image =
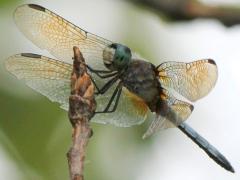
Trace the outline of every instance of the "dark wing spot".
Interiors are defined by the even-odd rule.
[[[215,61],[211,59],[210,60],[209,58],[208,63],[215,65],[216,65]]]
[[[21,53],[21,56],[25,57],[36,58],[41,58],[41,55],[30,53]]]
[[[43,11],[47,10],[43,7],[39,5],[33,4],[28,4],[29,7],[34,9],[37,10],[45,12]]]

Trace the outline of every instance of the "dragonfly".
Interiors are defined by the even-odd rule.
[[[184,133],[198,145],[217,163],[228,171],[235,172],[230,163],[219,151],[187,124],[185,122],[191,114],[194,106],[189,101],[193,102],[197,101],[207,95],[212,89],[216,83],[218,74],[217,66],[214,60],[210,59],[203,59],[187,63],[170,61],[164,62],[157,66],[141,58],[133,51],[128,47],[122,44],[113,42],[86,31],[80,28],[53,12],[39,5],[33,4],[27,4],[17,7],[14,13],[14,19],[17,26],[24,35],[42,50],[46,50],[57,59],[53,59],[39,54],[27,53],[22,53],[11,56],[6,61],[6,68],[19,79],[24,81],[27,85],[52,101],[58,103],[62,109],[68,110],[68,103],[70,92],[70,80],[72,69],[73,46],[78,46],[85,59],[87,68],[96,88],[96,94],[97,108],[96,113],[91,121],[96,123],[109,124],[121,127],[128,127],[141,124],[147,119],[150,119],[150,124],[143,138],[147,138],[158,131],[169,128],[176,127]],[[176,98],[175,94],[179,94],[188,101],[184,101]]]

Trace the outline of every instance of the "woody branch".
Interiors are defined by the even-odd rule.
[[[73,128],[72,139],[72,146],[68,152],[67,155],[69,167],[70,176],[71,180],[83,180],[84,178],[83,174],[84,166],[84,162],[86,151],[87,145],[92,134],[92,130],[89,123],[90,119],[93,117],[96,107],[96,102],[94,98],[94,86],[89,75],[88,75],[86,70],[85,61],[82,54],[78,48],[74,46],[73,50],[74,54],[73,63],[73,69],[71,77],[71,94],[69,98],[69,118]]]

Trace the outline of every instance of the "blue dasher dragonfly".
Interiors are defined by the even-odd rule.
[[[72,69],[72,58],[73,54],[72,47],[78,46],[85,59],[88,69],[96,88],[97,111],[92,121],[97,123],[110,124],[121,127],[128,127],[143,123],[147,117],[153,115],[150,125],[143,137],[145,138],[160,130],[173,127],[177,127],[195,142],[201,148],[216,162],[227,170],[234,172],[233,168],[226,158],[215,148],[189,126],[184,121],[189,117],[193,110],[193,105],[187,102],[178,99],[171,93],[174,91],[189,100],[193,102],[207,95],[214,86],[216,82],[218,74],[216,63],[211,59],[203,59],[189,63],[179,62],[164,62],[157,66],[149,62],[138,57],[131,49],[124,45],[113,42],[88,32],[78,27],[51,11],[38,5],[32,4],[18,6],[14,14],[14,19],[18,27],[25,36],[40,48],[46,50],[53,55],[56,59],[49,58],[41,55],[29,53],[23,53],[14,55],[8,58],[6,62],[6,68],[19,79],[23,80],[27,85],[48,98],[53,102],[59,103],[62,109],[68,110],[68,103],[70,92],[70,80]]]

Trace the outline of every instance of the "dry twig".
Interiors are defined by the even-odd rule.
[[[94,114],[96,107],[96,103],[94,97],[94,86],[89,75],[88,75],[86,70],[85,61],[78,47],[73,47],[74,55],[73,70],[71,78],[71,94],[69,98],[69,118],[71,123],[73,127],[73,132],[72,136],[73,144],[68,153],[67,154],[70,174],[71,180],[83,180],[84,178],[83,173],[85,153],[86,153],[86,149],[89,139],[92,135],[92,131],[90,127],[89,121]]]

